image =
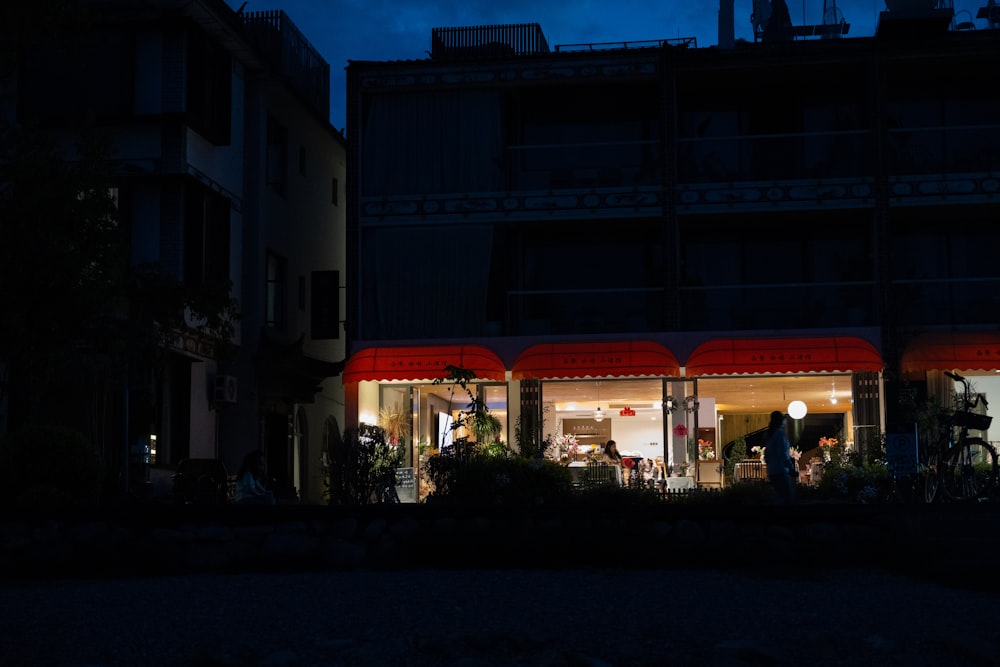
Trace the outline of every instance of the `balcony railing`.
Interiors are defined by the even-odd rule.
[[[877,287],[873,281],[859,281],[821,284],[725,286],[705,287],[682,287],[679,293],[679,319],[683,330],[718,329],[741,329],[840,327],[870,326],[876,322]]]
[[[545,335],[552,334],[646,332],[663,330],[665,320],[665,301],[663,288],[609,288],[603,289],[521,290],[508,292],[508,335]]]
[[[819,178],[855,178],[875,175],[875,165],[870,131],[851,131],[764,135],[750,135],[678,139],[678,183],[699,183]]]
[[[895,129],[889,131],[888,151],[889,171],[893,175],[993,172],[1000,170],[1000,124],[957,127],[934,127]]]

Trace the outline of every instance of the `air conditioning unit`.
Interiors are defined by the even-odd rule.
[[[237,402],[238,390],[237,378],[234,376],[224,375],[216,376],[215,387],[215,403],[226,403],[233,404]]]

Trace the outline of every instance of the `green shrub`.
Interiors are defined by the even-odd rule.
[[[655,505],[663,502],[656,491],[645,488],[622,487],[613,485],[611,486],[601,486],[583,491],[573,496],[572,504],[597,507],[639,507]]]
[[[403,447],[390,445],[385,432],[381,427],[361,423],[356,429],[347,429],[342,437],[333,437],[329,445],[327,473],[327,495],[330,505],[362,505],[373,503],[391,502],[395,486],[395,470],[403,464]]]
[[[775,491],[770,482],[766,481],[741,481],[724,488],[717,494],[720,498],[720,502],[735,506],[773,504],[777,498]]]
[[[729,457],[725,462],[725,469],[724,473],[727,478],[732,478],[734,474],[735,466],[747,458],[747,453],[746,440],[744,436],[741,436],[735,440]]]
[[[888,496],[889,477],[887,467],[884,462],[851,463],[847,456],[838,461],[834,460],[825,464],[823,474],[816,485],[815,494],[819,499],[834,500],[853,503],[871,504],[879,502]]]
[[[103,479],[104,467],[97,451],[83,434],[67,428],[49,425],[29,425],[9,434],[0,446],[0,491],[6,501],[24,507],[53,506],[96,503],[99,499]]]
[[[432,496],[436,501],[446,500],[450,502],[492,505],[533,505],[567,498],[571,492],[571,477],[568,469],[553,461],[515,457],[503,457],[478,454],[464,459],[448,456],[434,455],[427,462],[427,472],[435,489]]]

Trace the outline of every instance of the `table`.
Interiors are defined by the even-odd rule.
[[[688,476],[683,476],[675,477],[671,476],[666,478],[666,487],[667,491],[675,491],[691,489],[695,489],[696,485],[694,477]]]

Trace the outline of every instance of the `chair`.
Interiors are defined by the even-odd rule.
[[[766,470],[762,461],[758,460],[747,460],[737,463],[734,467],[734,482],[751,481],[767,481]]]
[[[220,459],[184,459],[178,465],[173,478],[173,492],[175,501],[181,504],[211,505],[228,503],[231,495],[228,474],[224,464]]]
[[[721,460],[711,459],[713,460],[699,460],[697,463],[697,485],[701,488],[709,487],[718,488],[723,488],[724,484],[724,467]]]
[[[611,465],[598,463],[593,463],[586,466],[583,485],[585,490],[599,487],[621,485],[621,472],[619,467]]]

